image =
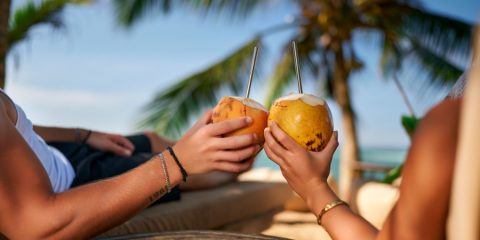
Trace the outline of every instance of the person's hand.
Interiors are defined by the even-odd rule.
[[[247,134],[238,136],[222,137],[224,135],[233,131],[246,127],[252,123],[252,118],[240,118],[211,124],[212,111],[208,110],[203,116],[173,147],[174,150],[179,160],[183,165],[188,174],[197,174],[206,173],[215,170],[230,172],[241,172],[247,170],[251,167],[253,160],[252,156],[260,150],[260,146],[255,144],[256,134]]]
[[[88,138],[86,143],[96,149],[104,151],[111,152],[120,156],[124,156],[126,157],[131,155],[134,149],[134,145],[125,137],[117,134],[112,134],[92,131],[92,132]]]
[[[327,184],[327,179],[330,172],[330,167],[333,155],[338,145],[338,133],[334,131],[331,138],[326,146],[322,151],[318,152],[307,151],[284,132],[280,128],[274,121],[264,132],[266,142],[264,146],[266,154],[269,158],[280,166],[282,173],[290,185],[302,198],[306,199],[312,190],[317,188],[320,185]]]

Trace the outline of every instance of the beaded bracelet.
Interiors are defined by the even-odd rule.
[[[171,185],[169,176],[167,168],[165,159],[163,154],[161,153],[158,154],[158,155],[160,158],[164,174],[165,178],[165,180],[167,188],[167,193],[170,193],[171,191]]]

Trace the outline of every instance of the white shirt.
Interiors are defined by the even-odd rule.
[[[49,177],[52,187],[55,192],[62,192],[70,188],[70,186],[75,176],[75,173],[72,166],[66,157],[58,150],[46,144],[44,140],[34,131],[32,123],[27,117],[24,111],[19,106],[15,104],[17,115],[17,121],[15,127],[25,140],[36,155]],[[0,88],[0,93],[4,92]]]

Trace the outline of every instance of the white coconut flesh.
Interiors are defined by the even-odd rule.
[[[309,94],[304,94],[296,93],[298,94],[293,94],[282,97],[276,100],[276,102],[285,101],[291,101],[300,99],[305,103],[311,106],[322,105],[322,106],[325,105],[325,101],[322,99],[313,95]]]
[[[232,98],[237,100],[241,102],[245,105],[249,107],[251,107],[265,112],[269,112],[268,111],[264,106],[252,99],[248,98],[241,97],[235,96],[229,96]]]

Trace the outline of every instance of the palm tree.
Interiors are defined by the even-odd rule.
[[[54,29],[59,29],[65,26],[64,25],[61,16],[63,9],[69,4],[83,4],[89,2],[89,0],[44,0],[38,3],[30,1],[15,9],[10,19],[10,0],[2,0],[0,3],[0,81],[0,88],[5,88],[6,70],[6,56],[20,43],[30,38],[30,34],[33,29],[38,26],[45,25],[52,27]]]
[[[243,78],[253,44],[260,44],[265,35],[288,28],[297,30],[295,35],[284,44],[283,52],[268,81],[267,106],[276,98],[282,94],[284,89],[294,78],[292,55],[289,45],[292,39],[298,41],[300,62],[304,68],[309,70],[310,80],[323,82],[330,96],[337,102],[342,114],[342,123],[345,134],[343,147],[340,160],[340,180],[339,185],[342,198],[350,199],[351,185],[362,169],[359,153],[358,141],[349,83],[351,74],[362,69],[364,65],[353,47],[353,43],[368,36],[378,41],[378,45],[383,51],[380,64],[386,79],[405,68],[418,70],[420,76],[417,82],[434,86],[443,86],[451,83],[464,71],[460,66],[468,61],[472,24],[428,11],[416,0],[299,0],[290,2],[300,10],[291,23],[281,24],[265,31],[260,32],[250,41],[210,67],[180,81],[176,84],[160,92],[146,108],[146,114],[143,124],[166,134],[177,134],[193,114],[197,113],[203,106],[215,104],[218,91],[228,85],[236,94],[243,85]],[[221,0],[116,0],[115,5],[119,22],[125,26],[132,26],[143,16],[157,12],[166,13],[175,8],[191,9],[209,14],[220,14],[238,19],[248,17],[251,12],[262,7],[274,7],[277,2],[248,0],[237,1]]]
[[[8,25],[10,13],[10,4],[11,4],[10,0],[2,0],[4,1],[0,1],[0,88],[3,88],[4,86],[6,67],[6,58],[8,42]]]

